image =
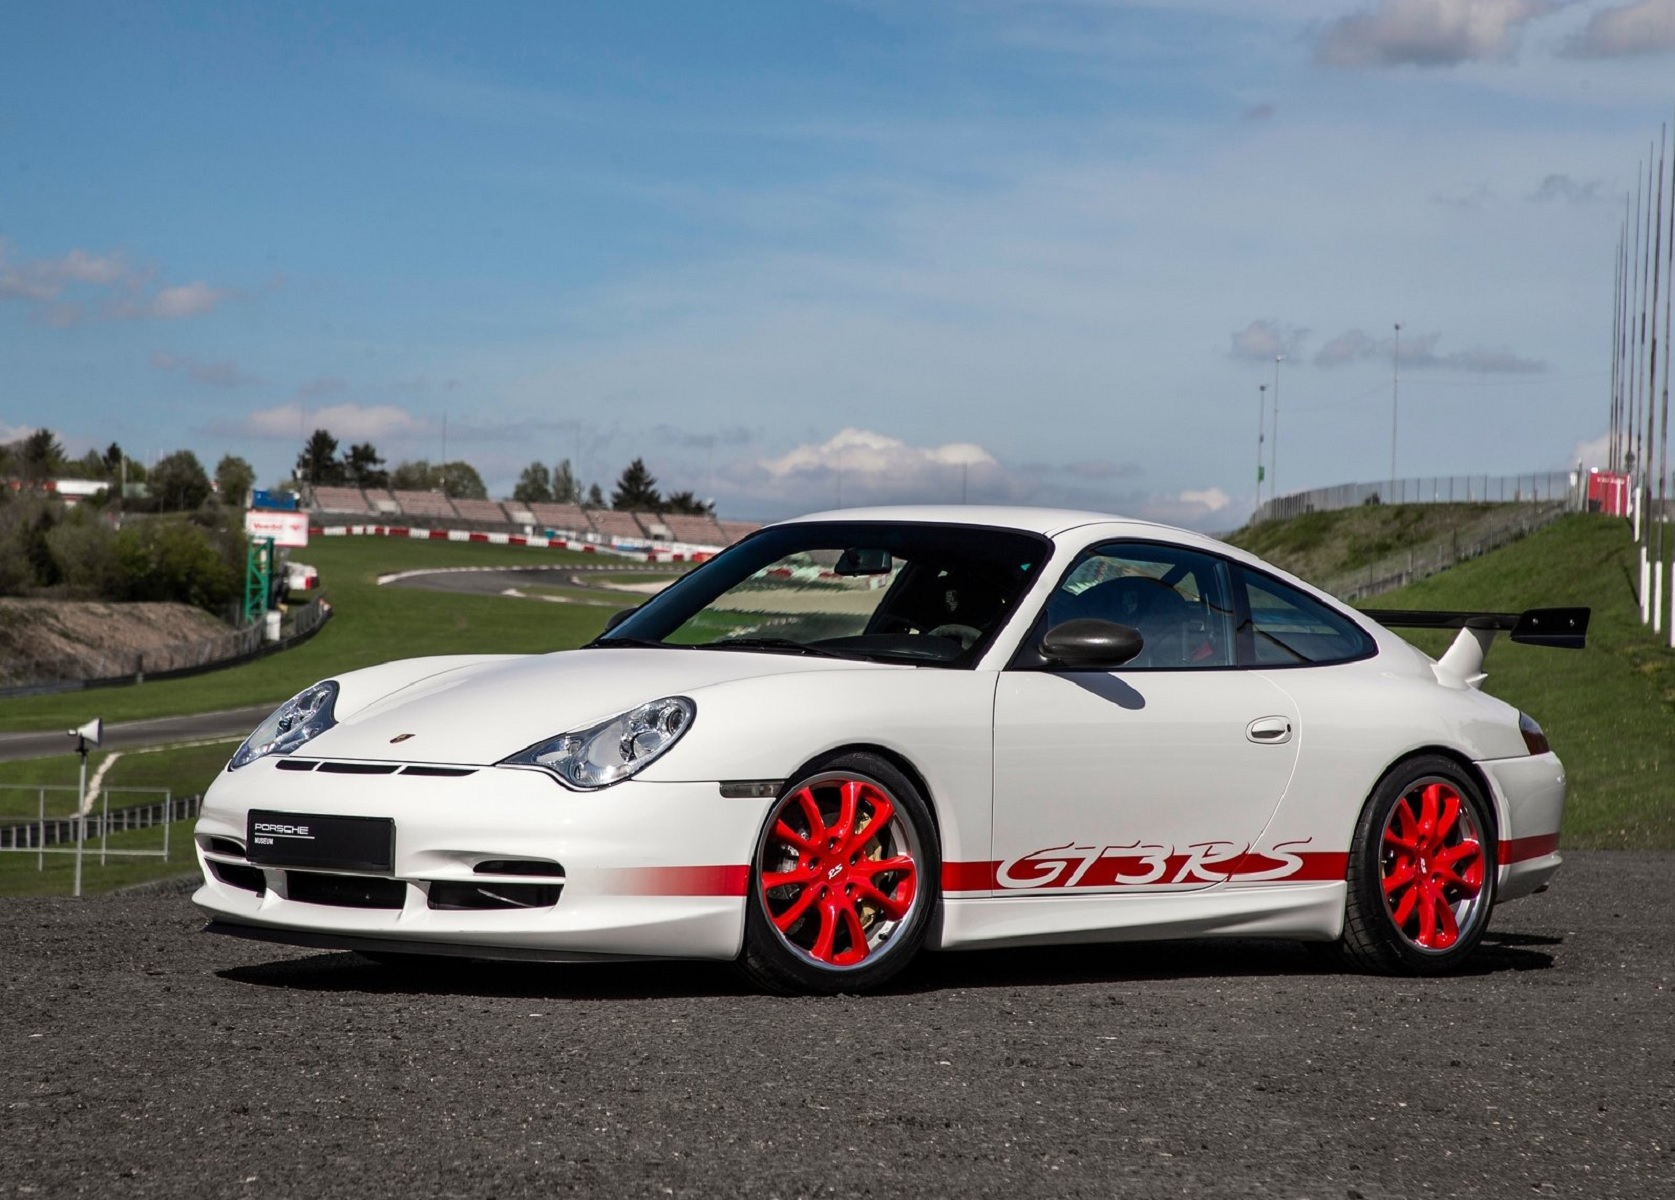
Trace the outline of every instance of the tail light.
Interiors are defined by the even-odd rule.
[[[1520,713],[1519,729],[1530,755],[1539,755],[1549,753],[1551,749],[1548,739],[1539,724],[1527,714]]]

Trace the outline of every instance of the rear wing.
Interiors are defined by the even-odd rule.
[[[1433,610],[1362,610],[1362,615],[1389,628],[1457,629],[1461,632],[1434,667],[1438,680],[1446,685],[1479,687],[1484,679],[1483,664],[1496,633],[1506,631],[1514,642],[1553,648],[1584,649],[1592,611],[1587,607],[1530,609],[1520,613],[1503,613]]]

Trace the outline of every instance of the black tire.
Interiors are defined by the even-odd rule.
[[[1364,809],[1354,835],[1347,870],[1347,906],[1342,948],[1350,961],[1368,971],[1385,974],[1437,975],[1457,971],[1478,947],[1493,908],[1498,861],[1496,829],[1490,809],[1475,781],[1453,759],[1426,755],[1398,764],[1380,781]]]
[[[873,753],[851,752],[809,766],[777,799],[765,821],[753,854],[741,968],[757,986],[784,995],[855,993],[879,987],[905,967],[923,943],[938,894],[941,863],[933,822],[924,798],[912,782],[889,761]]]

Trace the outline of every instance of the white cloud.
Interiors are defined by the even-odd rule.
[[[176,320],[205,314],[235,293],[198,282],[150,291],[155,269],[136,267],[119,253],[99,255],[75,247],[60,257],[16,260],[10,256],[10,242],[0,237],[0,300],[12,299],[24,303],[35,318],[60,329],[80,324],[91,313],[101,318],[122,320],[139,319]]]
[[[1400,366],[1402,370],[1440,370],[1479,373],[1534,374],[1547,370],[1545,363],[1516,355],[1506,348],[1480,346],[1440,353],[1437,348],[1442,335],[1438,333],[1404,336],[1400,346]],[[1360,329],[1351,329],[1331,339],[1314,358],[1314,366],[1332,367],[1373,359],[1381,360],[1394,366],[1397,349],[1394,338],[1376,339]]]
[[[1610,434],[1608,430],[1595,438],[1578,442],[1573,448],[1569,458],[1569,463],[1574,464],[1580,462],[1584,469],[1596,468],[1603,470],[1609,467]]]
[[[1465,62],[1511,58],[1522,25],[1561,7],[1550,0],[1379,0],[1374,8],[1334,20],[1323,29],[1316,44],[1316,60],[1328,66],[1345,67],[1412,65],[1427,67],[1454,66]]]
[[[1378,352],[1379,346],[1377,339],[1359,329],[1352,329],[1338,335],[1329,341],[1313,358],[1314,365],[1327,367],[1341,365],[1372,357]]]
[[[150,361],[154,368],[167,372],[180,372],[194,382],[213,386],[232,387],[257,382],[243,371],[235,362],[229,360],[205,362],[190,355],[178,355],[162,351],[152,353]]]
[[[314,429],[326,429],[341,442],[362,441],[428,434],[431,430],[431,422],[394,405],[362,406],[350,403],[308,409],[298,404],[289,404],[250,413],[242,424],[241,432],[256,437],[295,440],[305,437]]]
[[[1140,514],[1147,519],[1173,525],[1195,528],[1204,528],[1212,524],[1227,528],[1226,518],[1216,518],[1232,504],[1232,499],[1222,488],[1213,486],[1201,489],[1185,489],[1177,493],[1155,495],[1142,506]]]
[[[1597,180],[1582,181],[1564,173],[1551,173],[1546,175],[1538,186],[1527,198],[1533,202],[1543,203],[1560,202],[1568,204],[1588,204],[1602,199],[1602,183]],[[1675,0],[1671,0],[1671,4],[1675,6]]]
[[[1271,319],[1258,319],[1231,335],[1231,346],[1229,357],[1240,361],[1271,362],[1277,356],[1296,358],[1310,330]]]
[[[1660,54],[1675,51],[1675,0],[1638,0],[1634,3],[1601,9],[1591,15],[1586,26],[1567,43],[1564,49],[1566,55],[1579,58],[1610,58]]]
[[[206,314],[234,294],[230,291],[213,288],[202,281],[189,284],[164,288],[151,296],[121,303],[113,308],[113,315],[125,319],[178,320]]]

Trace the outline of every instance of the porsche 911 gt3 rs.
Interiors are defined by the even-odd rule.
[[[207,794],[196,836],[211,930],[293,944],[349,948],[398,964],[443,955],[552,961],[672,957],[736,959],[762,987],[785,992],[857,991],[884,983],[921,950],[1240,935],[1335,943],[1350,961],[1375,971],[1433,973],[1456,969],[1476,948],[1496,904],[1542,890],[1557,869],[1566,775],[1535,720],[1480,690],[1484,655],[1497,630],[1538,645],[1581,646],[1586,609],[1491,613],[1361,613],[1238,549],[1186,531],[1093,513],[963,506],[856,510],[812,515],[765,528],[683,577],[581,649],[547,654],[415,658],[339,674],[296,695],[249,736]],[[1459,629],[1451,649],[1434,661],[1389,630],[1414,623]]]

